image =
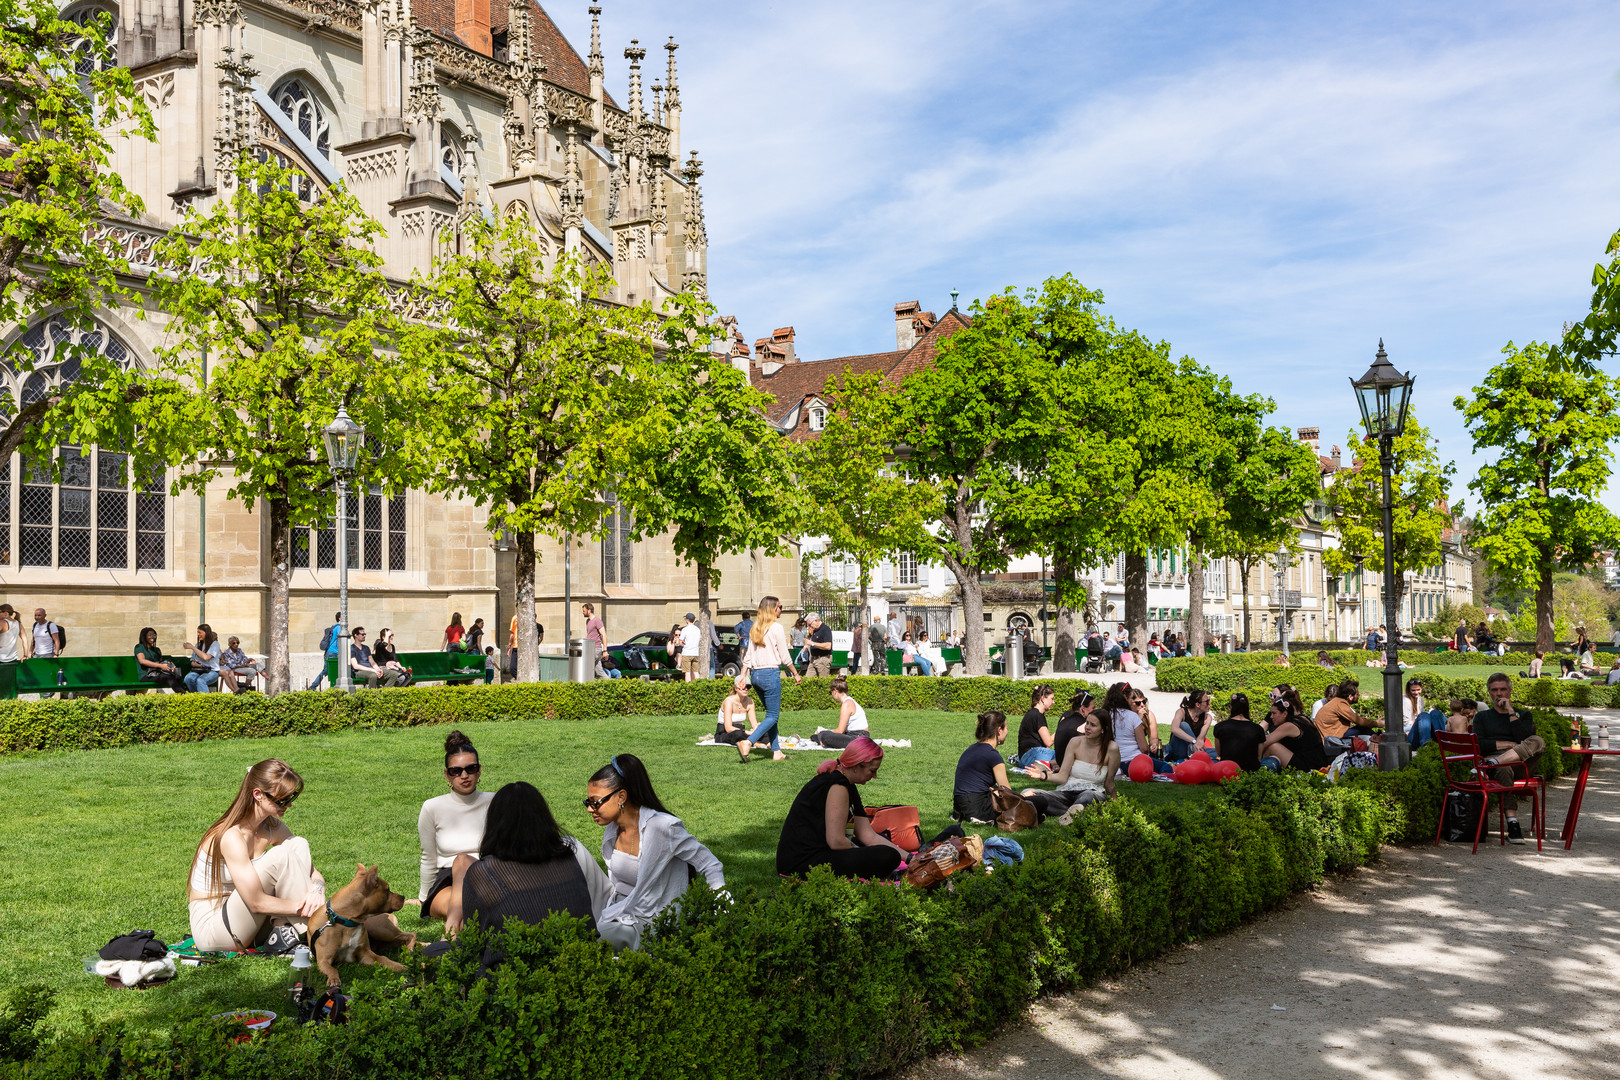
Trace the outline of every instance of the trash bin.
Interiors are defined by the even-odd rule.
[[[569,681],[582,683],[592,681],[595,677],[596,655],[595,642],[590,639],[572,639],[569,644]]]
[[[1024,657],[1024,639],[1021,634],[1013,633],[1008,636],[1004,644],[1003,661],[1003,671],[1007,678],[1014,679],[1024,679],[1025,662]]]

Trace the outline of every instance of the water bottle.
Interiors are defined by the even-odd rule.
[[[305,981],[312,966],[312,951],[306,946],[300,945],[295,948],[291,965],[291,977],[292,983],[289,994],[294,1007],[293,1012],[301,1024],[308,1021],[305,1015],[306,1003],[315,1000],[315,988],[307,985]]]
[[[56,681],[58,686],[65,686],[66,682],[67,682],[64,668],[59,667],[57,674]]]
[[[1609,734],[1607,720],[1600,720],[1598,734],[1598,748],[1601,750],[1609,750]]]

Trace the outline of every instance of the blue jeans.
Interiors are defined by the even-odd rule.
[[[1418,714],[1408,735],[1409,744],[1414,751],[1431,740],[1435,732],[1446,730],[1446,716],[1440,709],[1430,709]]]
[[[923,676],[931,676],[932,672],[931,664],[929,660],[920,654],[915,654],[912,661],[918,666]]]
[[[1022,767],[1027,767],[1038,761],[1055,762],[1056,758],[1055,749],[1047,747],[1034,747],[1020,756],[1017,760],[1017,764]]]
[[[777,729],[782,693],[781,675],[779,669],[752,669],[750,676],[753,687],[758,690],[766,708],[766,717],[746,739],[751,744],[758,744],[769,732],[772,753],[779,751],[779,733]]]
[[[1260,764],[1261,769],[1277,773],[1281,771],[1282,766],[1279,758],[1272,756],[1267,756],[1261,759]]]
[[[217,670],[203,669],[194,669],[183,679],[188,691],[196,693],[207,692],[218,682],[219,674]]]

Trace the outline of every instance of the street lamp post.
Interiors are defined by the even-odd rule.
[[[1410,746],[1401,735],[1403,729],[1401,672],[1398,661],[1398,632],[1393,538],[1392,499],[1393,441],[1403,433],[1414,379],[1408,373],[1403,375],[1390,363],[1381,340],[1373,365],[1361,379],[1352,381],[1368,437],[1379,441],[1382,482],[1382,527],[1384,551],[1384,603],[1388,635],[1385,652],[1384,684],[1385,734],[1380,741],[1379,768],[1387,772],[1404,768],[1410,761]]]
[[[1285,657],[1290,655],[1288,631],[1288,593],[1286,587],[1286,571],[1289,560],[1285,543],[1280,541],[1276,554],[1276,574],[1279,615],[1279,629],[1281,649]]]
[[[352,678],[349,660],[351,633],[348,605],[348,542],[347,516],[348,484],[354,473],[365,438],[365,428],[348,417],[345,407],[340,405],[336,419],[322,431],[329,464],[337,489],[337,555],[340,589],[338,688],[346,692],[352,690]]]

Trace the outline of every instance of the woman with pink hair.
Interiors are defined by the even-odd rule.
[[[857,788],[875,778],[883,760],[883,749],[866,735],[860,735],[836,758],[821,762],[816,775],[799,792],[783,825],[777,853],[777,871],[783,875],[803,875],[816,865],[827,865],[840,877],[885,878],[893,874],[906,855],[902,849],[873,830]],[[846,835],[846,825],[853,821],[854,839]]]

